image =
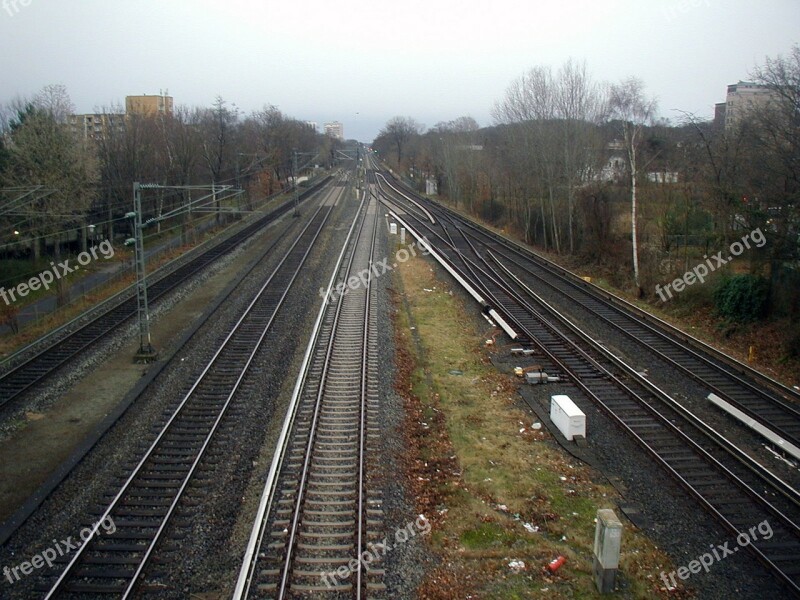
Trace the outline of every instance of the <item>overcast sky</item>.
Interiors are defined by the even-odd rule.
[[[636,75],[659,100],[660,115],[674,119],[676,108],[711,117],[714,103],[724,100],[725,86],[744,78],[765,57],[786,53],[800,40],[800,0],[565,0],[557,1],[491,0],[315,1],[233,0],[0,0],[0,102],[33,94],[48,83],[65,84],[79,113],[122,102],[127,94],[156,94],[167,88],[177,104],[209,106],[218,94],[248,113],[271,103],[292,117],[319,122],[341,120],[346,136],[370,142],[387,119],[397,115],[411,116],[427,126],[468,114],[482,125],[492,124],[491,108],[512,80],[534,65],[547,64],[556,68],[570,57],[585,61],[595,79],[613,81]]]

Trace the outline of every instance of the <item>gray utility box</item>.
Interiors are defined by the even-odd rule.
[[[616,575],[619,565],[619,559],[621,547],[622,524],[612,509],[599,509],[597,513],[597,520],[594,545],[593,567],[596,585],[600,593],[609,593],[614,590]]]

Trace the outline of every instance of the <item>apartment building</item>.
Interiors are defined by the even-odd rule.
[[[165,93],[159,93],[159,95],[126,96],[126,114],[130,115],[135,114],[143,116],[154,116],[159,115],[172,116],[173,112],[173,98]]]
[[[765,86],[751,82],[740,81],[735,84],[728,85],[727,89],[726,102],[715,104],[715,124],[730,129],[736,127],[749,112],[765,109],[769,104],[776,99],[775,92]]]
[[[337,121],[333,121],[335,122],[325,123],[324,126],[325,134],[340,140],[344,140],[343,125]]]
[[[68,124],[73,134],[78,138],[97,140],[107,136],[113,130],[120,132],[124,130],[126,114],[102,113],[99,114],[78,114],[70,115],[68,119]]]

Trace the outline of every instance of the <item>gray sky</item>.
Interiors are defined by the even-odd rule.
[[[616,81],[629,76],[641,77],[651,95],[658,97],[661,116],[675,118],[674,107],[711,117],[714,103],[724,100],[725,86],[744,78],[765,57],[788,52],[800,39],[800,0],[609,0],[515,1],[433,0],[375,1],[175,0],[0,0],[0,103],[19,95],[30,96],[50,82],[66,84],[79,113],[125,101],[124,96],[168,89],[177,104],[209,106],[218,94],[248,112],[272,103],[291,116],[305,120],[343,122],[346,136],[370,142],[387,119],[397,115],[411,116],[427,125],[471,114],[482,126],[491,124],[491,107],[513,79],[537,64],[561,65],[568,57],[585,60],[594,79]]]

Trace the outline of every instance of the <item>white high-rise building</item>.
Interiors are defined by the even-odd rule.
[[[735,84],[728,85],[727,89],[726,102],[715,107],[715,120],[718,124],[723,120],[725,128],[729,129],[739,123],[746,114],[751,111],[763,110],[770,102],[776,99],[775,92],[765,86],[751,82],[740,81]]]
[[[340,140],[344,140],[343,125],[337,121],[333,121],[335,122],[325,123],[324,127],[326,135],[329,135]]]

